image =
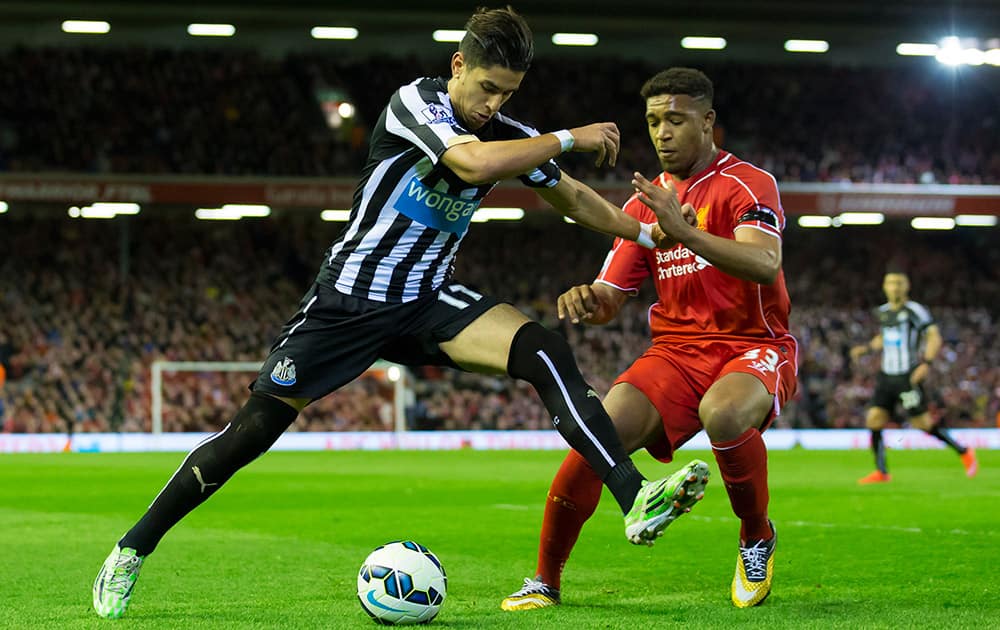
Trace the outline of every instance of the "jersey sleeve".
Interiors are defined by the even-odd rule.
[[[392,95],[386,113],[386,131],[400,137],[414,145],[424,152],[433,164],[437,163],[443,153],[451,146],[476,139],[473,135],[459,125],[449,104],[444,103],[436,91],[421,86],[419,81],[401,87]]]
[[[562,172],[554,160],[548,160],[539,166],[526,173],[519,175],[518,179],[527,186],[535,188],[553,187],[560,181]],[[514,140],[540,136],[540,132],[530,126],[498,113],[494,118],[497,140]]]
[[[918,330],[923,330],[936,323],[929,310],[922,304],[910,301],[908,304],[909,309],[913,314],[915,319],[914,323]]]
[[[771,174],[746,163],[722,170],[722,175],[728,178],[732,186],[731,207],[734,233],[741,229],[756,229],[780,239],[785,225],[785,217],[775,179]]]
[[[642,283],[650,274],[650,265],[647,256],[648,250],[633,241],[626,240],[619,237],[614,242],[595,281],[634,295],[638,293]],[[623,211],[641,221],[650,221],[643,210],[645,207],[634,194],[623,207]]]

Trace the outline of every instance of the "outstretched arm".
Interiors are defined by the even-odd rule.
[[[595,123],[587,126],[515,140],[480,141],[474,136],[459,136],[443,154],[441,160],[464,181],[473,184],[490,184],[523,174],[566,151],[591,152],[596,153],[595,162],[599,167],[606,159],[611,166],[615,165],[619,149],[620,137],[617,126],[613,123]]]

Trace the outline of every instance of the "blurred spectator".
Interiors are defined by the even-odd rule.
[[[0,52],[0,171],[29,172],[157,173],[298,176],[358,175],[365,155],[367,133],[393,89],[420,76],[448,74],[447,65],[410,57],[380,55],[372,57],[291,53],[282,58],[267,57],[253,50],[79,47],[11,48]],[[800,64],[777,66],[714,63],[699,65],[717,84],[718,133],[724,147],[772,172],[781,181],[970,184],[1000,183],[1000,69],[987,65],[961,72],[919,64],[888,68],[863,68]],[[616,169],[595,169],[586,155],[564,155],[567,166],[579,178],[628,180],[633,170],[655,173],[659,168],[649,150],[638,91],[644,79],[661,69],[645,61],[604,58],[573,59],[548,56],[535,59],[531,73],[506,108],[543,131],[608,119],[620,124],[623,150]],[[317,96],[329,90],[341,90],[355,105],[358,113],[342,130],[329,129]]]

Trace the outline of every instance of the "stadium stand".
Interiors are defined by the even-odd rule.
[[[145,431],[150,429],[150,365],[153,359],[258,361],[312,279],[325,247],[340,228],[300,212],[266,220],[216,224],[161,214],[100,222],[55,218],[3,218],[0,251],[17,253],[0,258],[0,360],[5,372],[3,432]],[[1000,253],[991,243],[992,229],[919,234],[905,225],[891,223],[878,227],[812,231],[790,226],[786,232],[785,269],[793,304],[792,330],[800,342],[800,394],[784,411],[778,427],[862,427],[876,364],[850,365],[848,348],[875,333],[871,307],[881,302],[879,279],[889,257],[909,265],[914,283],[913,297],[931,306],[945,337],[944,359],[933,367],[933,412],[953,426],[992,426],[1000,409],[1000,348],[992,332],[998,323]],[[458,262],[456,277],[469,285],[502,297],[567,335],[589,381],[601,391],[649,344],[645,316],[651,293],[630,301],[619,321],[607,327],[572,327],[559,324],[554,309],[556,296],[570,286],[591,280],[611,241],[556,220],[473,226]],[[413,429],[549,429],[550,420],[529,386],[511,381],[427,368],[418,373],[415,401],[406,412]],[[165,379],[165,430],[203,431],[222,427],[250,378],[248,374],[191,373]],[[366,378],[308,408],[294,427],[298,430],[391,430],[391,387],[375,378]],[[128,276],[123,278],[120,245],[122,221],[129,221]]]
[[[373,124],[391,91],[418,76],[448,73],[443,56],[437,65],[415,57],[339,57],[291,52],[274,59],[249,50],[140,48],[13,47],[0,54],[0,172],[160,173],[297,176],[358,174],[365,154],[366,129]],[[730,150],[772,172],[780,181],[975,184],[1000,182],[999,120],[1000,81],[924,68],[851,68],[822,65],[768,66],[718,64],[701,66],[717,84],[718,134]],[[656,171],[656,164],[648,148],[638,87],[659,68],[645,61],[606,58],[570,59],[539,58],[508,110],[544,130],[609,119],[620,124],[624,145],[617,170],[595,170],[584,155],[565,156],[571,171],[582,178],[629,178],[631,170]],[[332,134],[317,104],[317,94],[330,89],[342,90],[359,112],[352,123]],[[985,66],[980,72],[996,77],[997,69]]]

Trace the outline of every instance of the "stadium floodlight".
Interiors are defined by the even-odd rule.
[[[463,39],[466,32],[465,30],[443,29],[434,30],[432,36],[435,42],[459,42]]]
[[[713,50],[723,50],[727,44],[726,38],[718,37],[688,36],[681,39],[681,46],[686,49]]]
[[[950,217],[914,217],[911,221],[911,227],[918,230],[950,230],[954,228],[956,224],[955,220]]]
[[[519,220],[523,218],[524,212],[523,208],[500,207],[484,207],[478,209],[472,216],[471,221],[479,223],[495,220]]]
[[[63,32],[78,34],[107,34],[110,30],[110,23],[106,21],[82,20],[64,20],[61,26]]]
[[[596,46],[599,40],[597,35],[592,33],[554,33],[551,38],[553,44],[561,46]]]
[[[8,212],[9,207],[8,203],[4,201],[0,201],[0,214],[2,214]]]
[[[239,220],[243,217],[240,212],[233,210],[226,210],[222,208],[198,208],[195,212],[196,218],[202,220]]]
[[[315,39],[323,39],[352,40],[357,39],[359,32],[357,28],[351,27],[325,26],[316,26],[311,29],[311,36]]]
[[[331,209],[326,209],[321,212],[321,218],[323,221],[334,222],[343,222],[349,220],[351,210]]]
[[[242,217],[268,217],[271,213],[271,209],[268,205],[252,204],[225,204],[220,208],[227,211],[239,212]]]
[[[883,223],[885,219],[884,214],[876,212],[843,212],[834,220],[834,225],[879,225]]]
[[[977,66],[985,64],[985,52],[976,48],[969,48],[961,50],[961,63],[972,66]]]
[[[936,56],[939,51],[939,45],[931,43],[915,43],[905,42],[897,45],[896,50],[896,54],[903,56]]]
[[[230,24],[193,23],[188,25],[187,30],[188,34],[194,36],[206,36],[229,37],[234,35],[236,31],[235,26]]]
[[[784,49],[789,52],[820,53],[826,53],[829,49],[829,43],[824,40],[788,39],[784,44]]]
[[[800,227],[807,228],[827,228],[833,226],[833,217],[821,215],[803,215],[799,217],[797,222]]]
[[[95,202],[90,207],[94,209],[105,211],[111,211],[118,215],[137,215],[140,211],[140,205],[136,203],[102,202]]]
[[[994,215],[957,215],[955,218],[955,224],[962,227],[995,227],[998,223],[998,217]]]
[[[73,206],[68,209],[68,215],[72,218],[97,219],[112,219],[119,215],[137,215],[140,211],[140,204],[132,203],[104,202],[96,202],[88,206],[79,207]]]

